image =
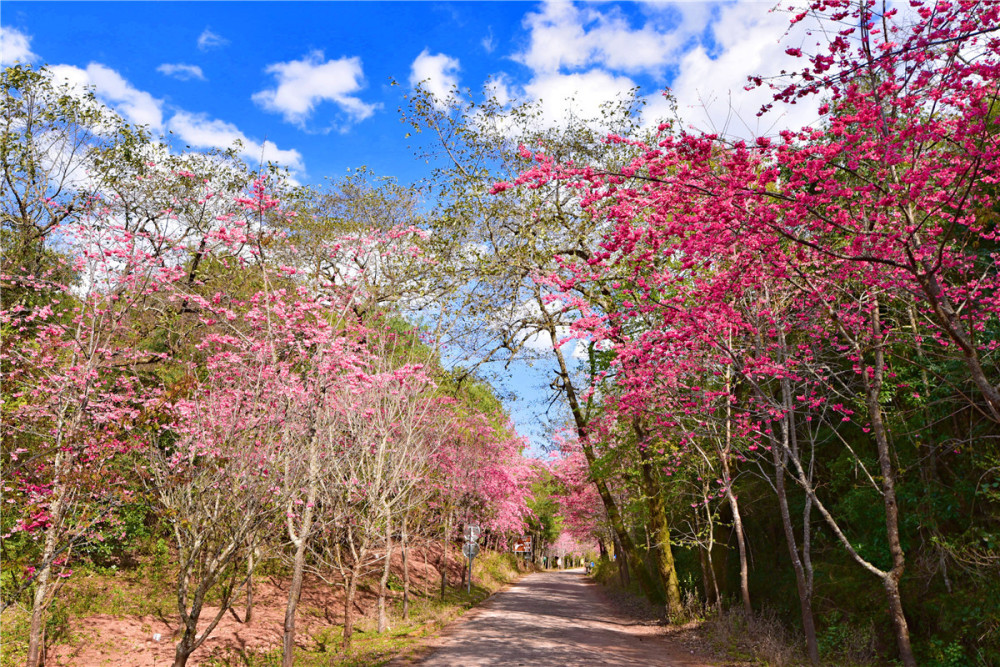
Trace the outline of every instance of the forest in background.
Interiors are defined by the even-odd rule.
[[[4,424],[3,603],[30,609],[35,662],[47,610],[71,571],[166,540],[178,555],[178,608],[188,630],[177,646],[179,665],[199,644],[194,627],[209,591],[227,603],[262,559],[282,556],[293,583],[309,570],[336,572],[347,590],[410,530],[448,539],[469,517],[482,521],[497,543],[529,531],[539,548],[565,534],[599,547],[601,573],[661,604],[669,619],[729,615],[747,633],[767,623],[787,626],[804,659],[815,664],[1000,664],[1000,407],[997,191],[1000,169],[1000,4],[967,0],[886,8],[877,2],[817,2],[792,21],[815,23],[816,49],[788,46],[803,67],[774,81],[775,107],[818,95],[822,117],[813,127],[742,139],[693,132],[668,119],[653,129],[641,124],[632,99],[608,106],[604,118],[544,127],[537,108],[468,95],[443,101],[418,88],[402,112],[435,172],[426,185],[412,189],[362,171],[322,189],[291,187],[278,173],[254,174],[229,155],[176,155],[93,102],[65,95],[40,72],[18,67],[4,71],[3,373]],[[486,379],[488,368],[525,362],[550,363],[555,458],[547,467],[529,463]],[[291,595],[284,636],[294,638],[295,595]]]

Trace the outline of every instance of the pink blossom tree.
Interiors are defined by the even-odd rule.
[[[578,192],[578,201],[606,224],[600,253],[584,262],[570,262],[555,283],[580,295],[582,283],[617,291],[620,307],[611,311],[600,302],[580,297],[571,304],[583,313],[576,326],[614,347],[618,363],[628,368],[623,406],[629,417],[650,398],[640,387],[662,372],[678,378],[682,397],[700,392],[680,366],[670,369],[656,354],[726,379],[723,404],[748,438],[763,437],[772,449],[778,487],[790,472],[853,559],[883,583],[902,662],[915,664],[898,586],[906,564],[900,539],[892,431],[882,403],[892,371],[888,359],[890,347],[909,344],[917,353],[894,363],[919,363],[930,351],[923,336],[938,343],[936,352],[962,361],[979,396],[969,402],[995,422],[998,377],[981,361],[997,347],[987,328],[997,318],[995,233],[988,223],[999,157],[996,107],[1000,44],[994,35],[1000,23],[996,4],[975,2],[914,3],[906,16],[872,2],[816,2],[792,22],[813,18],[828,25],[832,36],[794,77],[778,87],[776,101],[787,104],[810,94],[825,95],[823,126],[783,132],[779,143],[765,136],[748,145],[708,135],[663,132],[655,145],[612,135],[608,141],[631,145],[640,156],[621,170],[559,164],[543,152],[516,183],[537,187],[558,180]],[[852,409],[836,399],[860,389],[860,418],[876,449],[891,568],[882,569],[860,556],[821,501],[804,470],[796,439],[805,421],[829,399],[844,421],[852,421]],[[810,588],[807,562],[796,568],[806,625]],[[831,359],[854,369],[853,379],[830,374]],[[783,519],[794,563],[800,559],[786,515]],[[689,414],[700,408],[699,400],[679,405]],[[897,313],[907,314],[909,332],[899,324]],[[809,653],[816,662],[815,639],[809,638]]]
[[[8,499],[22,506],[23,515],[12,530],[41,542],[38,561],[25,571],[25,584],[34,585],[28,664],[39,664],[44,614],[52,599],[54,580],[69,573],[66,563],[73,548],[93,537],[92,529],[107,519],[116,502],[114,489],[123,485],[109,468],[115,457],[137,447],[131,432],[163,404],[162,389],[143,371],[165,356],[129,344],[139,333],[134,322],[138,313],[160,302],[159,293],[178,281],[184,273],[171,261],[184,256],[184,248],[174,246],[171,252],[153,251],[151,247],[169,245],[169,241],[131,233],[117,225],[103,225],[102,209],[96,206],[89,216],[49,231],[77,253],[69,262],[69,274],[75,276],[75,285],[54,280],[56,270],[42,275],[18,273],[1,277],[5,285],[44,296],[15,303],[0,314],[5,334],[3,357],[8,399],[5,403],[4,442],[9,443],[12,465],[4,483]]]

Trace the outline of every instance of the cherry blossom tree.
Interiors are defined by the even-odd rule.
[[[102,219],[100,207],[81,219],[47,231],[77,253],[65,270],[54,268],[40,275],[19,273],[3,275],[4,284],[44,297],[13,304],[1,314],[5,335],[3,358],[10,400],[5,401],[4,438],[12,458],[5,471],[7,498],[22,505],[24,513],[12,530],[42,542],[37,562],[26,569],[25,582],[34,586],[28,663],[39,664],[43,615],[51,602],[53,580],[67,573],[66,562],[70,552],[93,536],[92,529],[106,519],[116,502],[114,490],[122,481],[109,467],[115,457],[137,447],[131,434],[163,401],[162,390],[144,371],[165,355],[129,344],[144,333],[133,321],[139,312],[161,302],[157,294],[179,280],[183,273],[172,261],[184,256],[184,248],[173,247],[173,253],[151,252],[151,245],[164,241],[134,234],[115,225],[93,224]],[[75,284],[61,283],[60,276],[73,275]]]
[[[775,480],[793,563],[808,560],[808,528],[800,549],[790,533],[782,483],[789,472],[854,560],[883,583],[902,663],[915,664],[899,588],[906,562],[900,538],[893,428],[883,406],[896,367],[917,363],[932,354],[961,361],[978,396],[956,387],[982,415],[996,422],[997,376],[981,362],[995,351],[997,257],[990,219],[998,160],[998,7],[993,3],[969,2],[914,3],[906,12],[874,2],[815,2],[792,21],[816,20],[828,26],[830,37],[795,75],[775,82],[777,103],[791,103],[808,95],[824,95],[823,124],[747,143],[676,131],[665,123],[655,144],[613,135],[608,141],[632,146],[640,156],[622,169],[559,163],[543,151],[514,184],[538,188],[556,181],[577,192],[579,204],[592,212],[606,231],[598,253],[553,280],[567,296],[587,294],[580,284],[617,291],[619,307],[612,310],[601,300],[582,298],[569,302],[582,313],[575,326],[613,347],[626,397],[618,406],[627,420],[650,398],[640,388],[662,372],[677,377],[684,394],[694,396],[704,389],[655,356],[664,355],[725,379],[723,397],[746,439],[763,438],[774,454]],[[845,422],[860,421],[876,450],[890,568],[880,568],[861,556],[824,505],[803,465],[797,442],[803,426],[828,401]],[[811,658],[817,662],[814,634],[809,632],[810,575],[806,561],[796,568]],[[903,345],[918,352],[890,361],[890,354]],[[831,372],[833,364],[854,369],[850,378]],[[692,414],[700,405],[693,399],[684,410]],[[837,401],[843,395],[863,397],[860,401]]]

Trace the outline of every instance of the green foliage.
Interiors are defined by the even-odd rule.
[[[957,641],[953,641],[948,643],[944,640],[937,638],[932,638],[929,643],[927,659],[926,664],[932,667],[963,667],[969,664],[969,659],[963,646]]]
[[[548,472],[543,469],[540,474],[538,479],[532,484],[531,491],[532,498],[527,502],[532,514],[527,520],[529,532],[536,537],[533,547],[538,554],[547,546],[553,543],[558,537],[562,530],[562,518],[559,514],[559,506],[553,492],[558,484]]]
[[[24,666],[27,653],[28,644],[27,640],[30,624],[30,614],[20,607],[15,606],[4,611],[0,619],[3,629],[3,640],[0,644],[0,667]]]
[[[502,553],[487,550],[482,552],[474,561],[474,577],[483,577],[489,588],[495,590],[517,579],[519,575],[518,558],[514,553]]]
[[[834,614],[823,619],[825,625],[818,635],[818,641],[820,653],[823,659],[833,664],[844,665],[864,665],[874,663],[876,659],[876,638],[874,628],[870,626],[859,626],[842,617],[838,614]]]
[[[0,240],[3,273],[40,275],[51,270],[53,279],[72,282],[72,273],[62,265],[65,258],[47,238],[58,226],[85,215],[93,204],[92,198],[99,186],[108,184],[118,177],[120,171],[143,164],[142,147],[149,145],[149,136],[144,130],[130,126],[95,99],[92,93],[81,96],[72,92],[67,84],[58,84],[45,68],[34,69],[26,64],[3,68],[0,86],[3,102],[0,118],[0,155],[4,184],[0,196],[3,213]],[[17,288],[7,287],[3,296],[4,308],[23,298],[39,298]],[[92,178],[87,186],[67,187],[71,173],[84,167]],[[46,154],[45,146],[63,145],[65,153],[56,161]]]
[[[618,567],[615,562],[608,558],[602,558],[595,561],[595,565],[591,572],[591,576],[597,581],[605,585],[609,584],[618,577]]]

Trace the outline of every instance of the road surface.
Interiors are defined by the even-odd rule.
[[[599,593],[597,586],[584,576],[583,569],[532,574],[463,617],[438,640],[438,648],[419,663],[427,667],[490,666],[560,667],[586,665],[707,667],[707,663],[698,659],[677,643],[660,636],[659,627],[626,617]]]

